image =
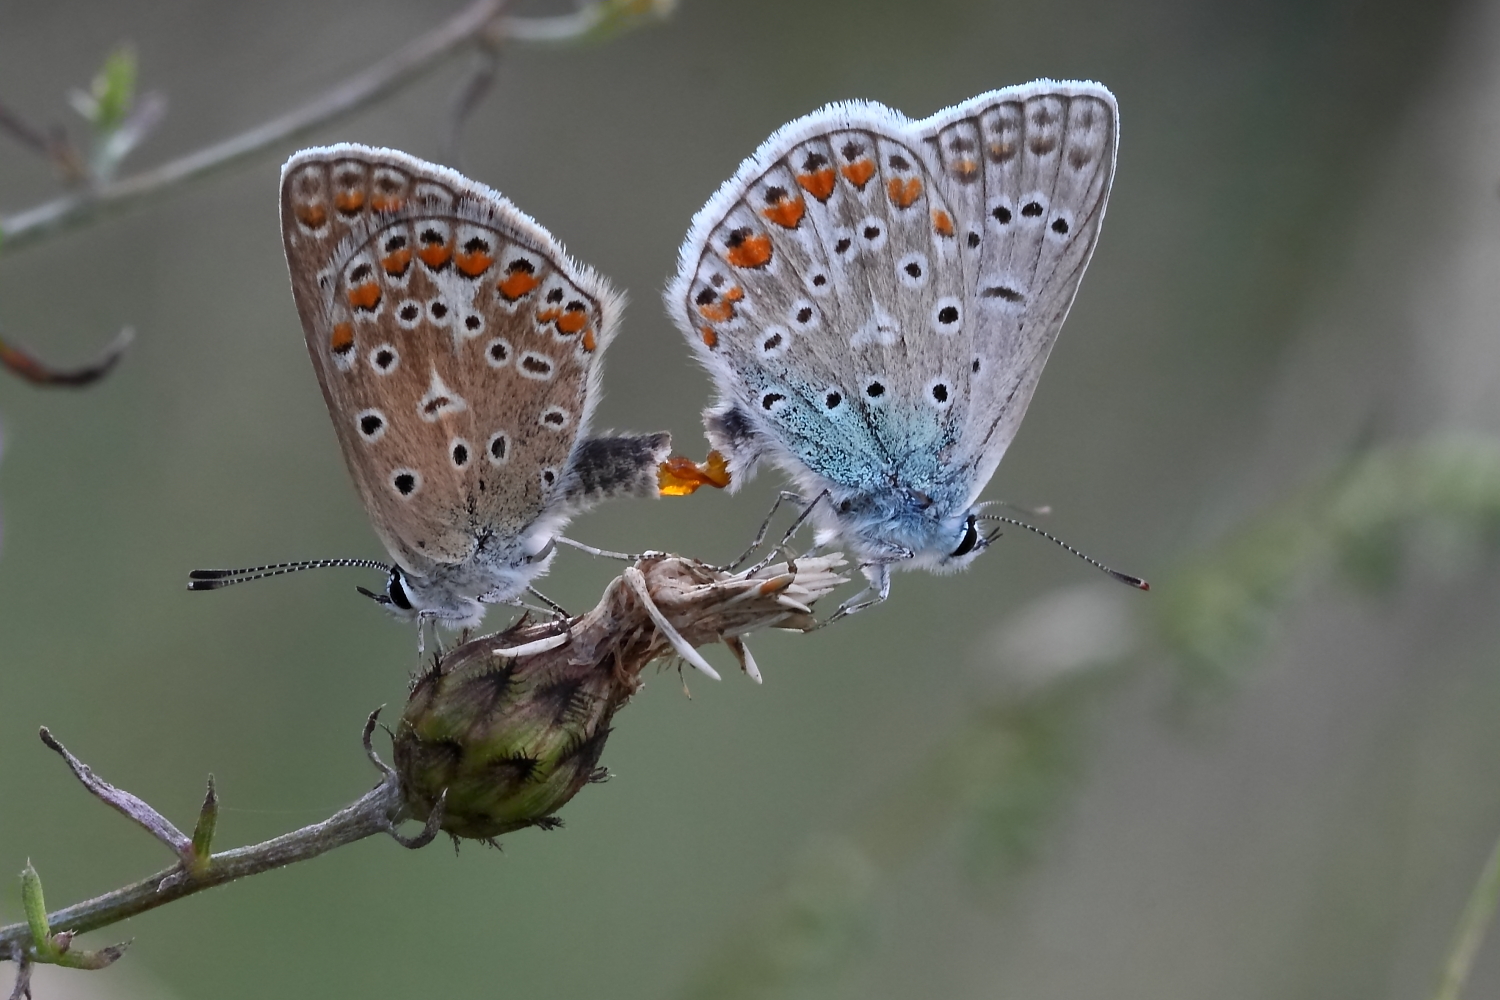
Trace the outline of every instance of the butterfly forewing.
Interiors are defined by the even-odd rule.
[[[562,502],[572,455],[591,414],[598,356],[613,331],[619,302],[600,278],[571,261],[549,235],[498,195],[446,170],[391,151],[347,146],[305,151],[290,160],[283,174],[283,229],[294,291],[308,346],[345,458],[381,539],[405,569],[425,576],[438,564],[461,563],[491,535],[512,539]]]

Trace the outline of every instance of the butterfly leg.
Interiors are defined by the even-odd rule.
[[[436,616],[428,612],[419,612],[417,616],[418,632],[418,650],[419,656],[425,653],[425,632],[430,627],[436,650],[437,656],[440,660],[445,653],[438,627],[438,620]]]
[[[822,628],[848,616],[882,603],[888,599],[891,581],[890,562],[873,562],[860,565],[868,583],[867,588],[842,604],[834,614],[816,627]]]
[[[787,550],[791,539],[809,517],[818,503],[825,500],[831,501],[831,493],[825,489],[812,499],[794,520],[779,543],[749,570],[745,571],[745,575],[752,576],[761,570],[780,554],[787,553],[789,560],[793,555]],[[794,494],[783,494],[784,496],[797,496]],[[800,497],[795,498],[801,502]]]
[[[650,556],[662,554],[652,549],[642,553],[632,554],[602,549],[561,536],[555,536],[555,542],[567,545],[592,556],[613,559],[626,562],[633,563]]]
[[[717,568],[723,572],[733,572],[751,556],[763,543],[775,516],[784,501],[803,505],[806,501],[801,495],[787,491],[781,491],[749,546],[737,559],[728,564]]]
[[[540,592],[535,587],[528,585],[527,590],[531,594],[546,604],[555,618],[564,619],[571,617],[569,613],[563,607]],[[518,603],[518,606],[529,607],[529,606]]]

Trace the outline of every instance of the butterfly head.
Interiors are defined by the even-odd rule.
[[[400,621],[412,621],[426,617],[454,629],[477,627],[484,615],[484,605],[477,599],[457,593],[437,580],[411,576],[398,566],[391,566],[384,593],[376,593],[362,587],[358,588],[361,593],[375,601]]]
[[[908,568],[920,568],[943,574],[964,570],[990,543],[993,536],[984,532],[978,507],[950,510],[920,490],[903,489],[886,496],[848,496],[832,500],[833,524],[826,522],[820,541],[842,541],[850,544],[864,559],[903,564]]]
[[[965,514],[956,543],[932,568],[936,572],[944,573],[956,572],[965,568],[989,546],[992,536],[986,534],[980,529],[977,512],[972,509]]]

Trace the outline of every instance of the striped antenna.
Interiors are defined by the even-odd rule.
[[[221,589],[239,583],[306,570],[324,568],[364,568],[390,572],[392,568],[389,564],[369,559],[339,558],[290,562],[238,569],[201,569],[190,572],[188,591],[205,591]]]
[[[1114,570],[1073,547],[1060,539],[1037,527],[1013,518],[997,515],[979,514],[975,520],[987,522],[995,522],[1012,525],[1029,531],[1052,542],[1118,581],[1143,591],[1150,591],[1150,584],[1143,579]]]

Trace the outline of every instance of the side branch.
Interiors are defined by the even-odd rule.
[[[206,175],[307,130],[368,105],[429,70],[450,53],[475,39],[506,7],[510,0],[476,0],[453,18],[303,106],[238,135],[136,175],[65,196],[0,220],[0,249],[9,250],[107,211],[116,210],[163,192],[180,183]]]
[[[315,857],[330,850],[379,833],[393,834],[404,808],[396,776],[387,772],[376,787],[327,819],[259,844],[216,853],[195,865],[186,859],[142,880],[47,915],[47,923],[53,932],[75,934],[97,929],[227,882]],[[179,853],[191,856],[195,845],[145,802],[102,781],[44,731],[44,740],[67,759],[74,772],[91,792],[143,825]],[[0,927],[0,958],[23,954],[36,946],[28,922]],[[148,814],[160,820],[155,826],[142,817]],[[163,823],[170,831],[155,828]]]
[[[130,327],[124,327],[95,360],[74,368],[62,368],[47,363],[15,344],[0,337],[0,367],[35,385],[50,387],[82,388],[99,381],[115,367],[133,340],[134,334]]]

